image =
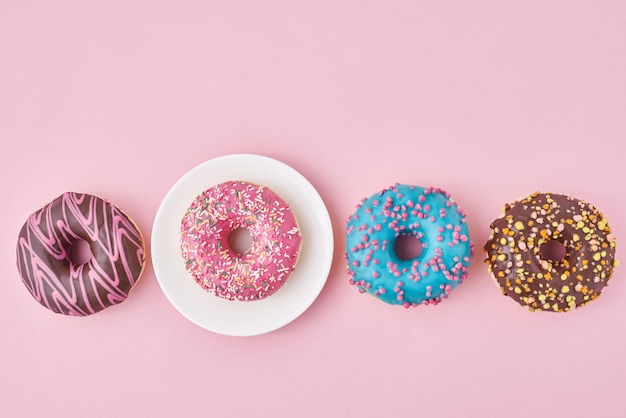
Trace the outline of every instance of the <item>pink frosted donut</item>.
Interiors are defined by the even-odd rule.
[[[30,215],[20,231],[17,247],[17,267],[24,283],[34,298],[45,307],[57,313],[76,316],[84,316],[92,314],[124,301],[142,273],[145,261],[144,242],[140,231],[130,218],[119,209],[107,201],[91,195],[66,192],[42,208]],[[81,242],[87,243],[92,255],[86,262],[77,263],[71,256],[73,246]]]
[[[187,270],[201,287],[216,296],[230,300],[252,301],[265,298],[273,294],[282,287],[294,269],[298,258],[301,244],[301,235],[296,219],[287,203],[269,188],[241,181],[228,181],[204,191],[193,201],[183,217],[181,227],[181,249]],[[251,237],[251,247],[240,255],[230,247],[228,239],[231,233],[240,228],[248,229]]]

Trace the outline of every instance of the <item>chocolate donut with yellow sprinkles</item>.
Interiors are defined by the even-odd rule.
[[[602,290],[610,279],[617,263],[615,259],[616,241],[611,229],[603,215],[595,206],[569,196],[549,193],[535,193],[512,204],[505,205],[503,214],[491,224],[491,235],[484,248],[489,271],[503,293],[529,309],[562,312],[583,305],[598,298]],[[545,245],[552,241],[558,241],[565,249],[564,258],[552,259],[544,254]]]

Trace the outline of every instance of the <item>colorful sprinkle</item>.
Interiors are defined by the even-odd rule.
[[[301,236],[297,221],[288,204],[269,188],[241,181],[229,181],[213,187],[201,193],[191,204],[182,219],[180,243],[187,270],[201,287],[216,296],[230,300],[252,301],[265,298],[272,295],[282,287],[294,269],[300,252]],[[251,247],[241,255],[231,249],[228,243],[230,233],[239,228],[247,228],[251,237]],[[360,251],[357,243],[352,250]]]
[[[490,273],[502,292],[530,310],[543,310],[561,312],[583,305],[598,298],[611,277],[616,263],[614,259],[616,243],[606,219],[594,206],[566,195],[535,193],[505,207],[503,214],[491,224],[491,235],[484,248]],[[559,241],[565,248],[565,257],[557,260],[551,259],[542,253],[543,245],[552,241]],[[512,268],[514,262],[517,268]]]

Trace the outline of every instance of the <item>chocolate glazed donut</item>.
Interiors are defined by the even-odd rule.
[[[24,283],[34,298],[45,307],[57,313],[76,316],[84,316],[92,314],[124,301],[141,275],[145,262],[145,248],[141,232],[131,219],[115,206],[107,201],[91,195],[67,192],[63,194],[47,205],[30,215],[20,232],[17,247],[17,267]],[[69,255],[72,246],[83,239],[88,243],[92,256],[86,263],[75,263]]]
[[[491,236],[485,246],[486,262],[493,277],[503,293],[531,310],[567,311],[596,299],[610,279],[617,262],[614,258],[616,246],[615,238],[603,214],[594,206],[569,196],[548,193],[544,194],[535,193],[510,205],[506,205],[503,214],[491,224]],[[556,241],[565,248],[565,256],[554,261],[542,253],[542,245]]]

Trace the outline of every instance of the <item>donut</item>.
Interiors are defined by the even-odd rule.
[[[489,272],[503,293],[530,310],[564,312],[583,305],[598,298],[610,279],[617,262],[614,257],[616,248],[615,238],[604,216],[595,206],[567,195],[537,192],[504,207],[502,215],[492,223],[490,237],[484,247]],[[563,247],[565,255],[560,259],[551,259],[545,252],[544,245],[555,241]]]
[[[301,235],[296,219],[288,204],[277,194],[267,187],[243,181],[228,181],[205,190],[194,199],[182,218],[180,234],[180,247],[187,271],[203,289],[214,295],[228,300],[251,301],[263,299],[272,295],[282,287],[294,270],[300,253]],[[250,248],[239,255],[229,244],[229,234],[240,228],[248,229],[251,239]]]
[[[145,250],[143,237],[139,229],[127,215],[108,201],[92,195],[66,192],[29,216],[20,231],[17,244],[17,266],[23,282],[33,296],[40,304],[56,313],[74,316],[87,316],[124,301],[142,274],[145,263]],[[72,248],[82,242],[86,243],[91,253],[87,262],[78,262],[71,257]]]
[[[356,286],[361,293],[367,293],[387,303],[407,307],[431,304],[435,305],[447,297],[467,277],[473,250],[464,212],[444,190],[430,187],[426,188],[412,185],[397,184],[362,200],[353,214],[348,218],[346,230],[346,250],[345,257],[350,283]],[[396,251],[396,242],[400,236],[414,237],[422,245],[421,254],[408,259],[399,256]]]

